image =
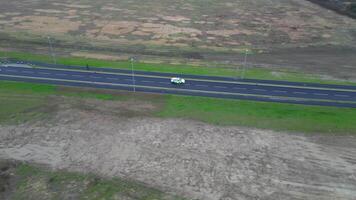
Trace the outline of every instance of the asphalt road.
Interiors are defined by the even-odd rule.
[[[56,84],[61,85],[115,89],[145,92],[199,96],[264,101],[327,106],[350,107],[356,108],[356,87],[352,86],[327,85],[304,83],[285,82],[281,81],[247,80],[235,80],[234,78],[187,75],[182,76],[186,79],[186,84],[182,85],[174,85],[170,83],[170,78],[178,75],[170,74],[135,71],[134,76],[132,76],[132,72],[128,70],[116,70],[101,68],[97,68],[88,70],[84,67],[67,66],[59,65],[54,66],[49,64],[42,63],[42,66],[34,68],[29,65],[35,63],[28,63],[24,64],[4,64],[0,65],[0,80],[7,80]],[[37,62],[35,66],[39,66]]]

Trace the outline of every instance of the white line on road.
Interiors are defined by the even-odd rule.
[[[107,78],[105,79],[114,80],[118,80],[120,79],[114,78]]]
[[[222,88],[226,89],[228,87],[220,86],[213,86],[216,88]]]
[[[95,76],[91,76],[89,77],[97,79],[101,78],[102,77]]]
[[[82,75],[71,75],[74,77],[85,77]]]
[[[272,91],[274,92],[283,93],[287,93],[287,91],[275,90]]]
[[[60,73],[55,75],[63,76],[66,76],[66,74]]]
[[[141,81],[139,82],[143,82],[150,83],[154,81]],[[129,79],[124,79],[127,80]],[[129,81],[131,81],[130,79]]]
[[[334,96],[341,97],[351,97],[348,95],[341,95],[337,94]]]
[[[268,90],[263,89],[254,89],[253,90],[257,91],[261,91],[264,92]]]
[[[207,87],[209,86],[205,85],[198,84],[196,86],[203,87]]]
[[[323,96],[327,96],[329,94],[319,93],[314,93],[314,95]]]
[[[7,69],[7,71],[12,72],[17,72],[17,70]]]
[[[308,94],[305,92],[292,92],[295,94]]]

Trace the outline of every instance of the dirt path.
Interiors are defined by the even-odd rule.
[[[63,168],[75,171],[90,171],[106,176],[118,176],[141,181],[155,187],[176,193],[187,197],[212,200],[225,199],[356,199],[356,137],[348,136],[337,137],[329,136],[307,136],[233,127],[219,127],[193,121],[170,119],[165,120],[147,117],[137,117],[127,118],[121,113],[108,113],[103,110],[87,109],[91,106],[98,104],[94,101],[89,101],[78,107],[63,105],[60,111],[46,121],[16,126],[0,126],[0,158],[9,158],[28,161],[50,165],[55,168]],[[127,105],[115,105],[110,101],[107,105],[114,106],[117,111],[123,106],[127,109]]]

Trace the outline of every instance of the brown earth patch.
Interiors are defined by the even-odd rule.
[[[253,32],[248,30],[244,30],[236,29],[234,30],[217,30],[207,31],[207,35],[208,34],[219,36],[228,37],[234,35],[241,35],[239,34],[251,35],[255,33]]]
[[[62,6],[70,8],[74,8],[85,9],[93,7],[91,5],[77,4],[71,4],[59,3],[55,2],[57,3],[53,3],[53,5],[58,6]]]
[[[160,16],[163,20],[177,22],[186,21],[190,21],[190,18],[188,18],[184,16],[178,16],[180,15],[174,16],[167,16],[159,15],[159,18]]]
[[[81,22],[77,22],[71,21],[67,19],[61,19],[57,17],[41,16],[22,16],[20,17],[13,17],[11,22],[15,22],[19,24],[15,25],[13,25],[17,28],[25,30],[29,30],[38,33],[38,32],[47,33],[67,33],[70,31],[78,31],[80,24],[81,26]]]
[[[71,55],[74,56],[78,57],[89,58],[105,60],[126,60],[130,57],[126,56],[116,56],[104,54],[95,53],[79,52],[72,52]]]

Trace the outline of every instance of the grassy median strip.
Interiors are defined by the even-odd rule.
[[[10,185],[12,192],[12,199],[68,199],[68,197],[72,197],[74,199],[125,199],[148,200],[184,200],[182,198],[151,188],[139,183],[123,179],[117,178],[107,179],[101,178],[91,174],[76,173],[64,171],[53,171],[39,166],[31,165],[24,163],[15,163],[8,161],[0,161],[0,172],[4,174],[4,175],[0,177],[0,183],[5,184],[0,186],[0,188]],[[11,184],[6,184],[6,182],[11,182]]]
[[[154,72],[160,72],[181,74],[204,75],[217,76],[240,77],[242,72],[241,68],[213,67],[209,67],[186,65],[161,64],[157,64],[141,62],[135,62],[134,65],[135,70]],[[355,82],[327,79],[321,78],[321,76],[289,71],[279,71],[277,72],[272,70],[259,68],[248,68],[245,72],[245,78],[258,79],[280,80],[302,82],[320,83],[329,84],[339,84],[356,85]],[[128,61],[115,61],[76,57],[57,57],[56,61],[60,64],[69,65],[86,66],[87,64],[90,66],[123,69],[131,69],[131,63]],[[0,57],[7,57],[21,59],[19,60],[38,61],[52,63],[52,58],[47,55],[43,55],[19,52],[0,52]]]
[[[353,122],[356,117],[356,109],[348,108],[343,108],[286,104],[223,99],[169,95],[157,95],[153,98],[148,98],[148,94],[136,93],[121,93],[119,94],[109,90],[97,91],[93,92],[78,88],[74,91],[62,90],[63,87],[47,85],[15,82],[0,81],[0,96],[3,96],[0,102],[0,123],[4,123],[16,121],[20,122],[30,120],[32,115],[36,120],[38,116],[46,116],[48,109],[39,109],[48,105],[46,97],[58,95],[63,96],[70,96],[76,98],[94,98],[103,100],[126,101],[136,100],[147,101],[157,105],[159,109],[149,115],[164,118],[179,118],[192,119],[218,125],[235,125],[283,131],[293,131],[309,133],[356,134],[356,123]]]

